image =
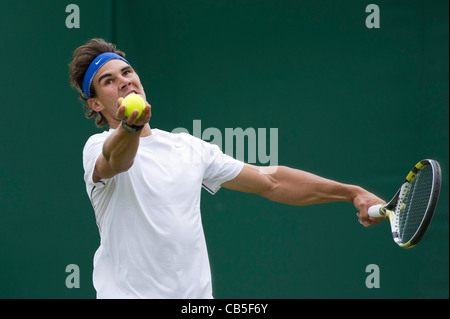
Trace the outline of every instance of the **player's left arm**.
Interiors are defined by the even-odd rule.
[[[234,190],[258,194],[272,201],[293,205],[307,205],[331,202],[343,201],[352,202],[359,212],[358,216],[361,222],[366,226],[377,223],[382,219],[369,217],[366,210],[372,205],[379,203],[384,203],[384,201],[373,194],[358,186],[340,183],[329,179],[324,178],[308,172],[283,166],[272,167],[260,167],[248,164],[245,164],[243,169],[237,177],[229,181],[222,184],[223,187]]]

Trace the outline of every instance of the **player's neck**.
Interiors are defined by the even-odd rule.
[[[146,137],[152,135],[152,133],[149,123],[147,123],[142,130],[140,137]]]

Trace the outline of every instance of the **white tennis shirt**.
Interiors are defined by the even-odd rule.
[[[96,161],[102,150],[103,142],[115,130],[111,129],[102,133],[91,136],[86,143],[83,152],[83,163],[85,174],[86,190],[93,205],[101,240],[100,245],[94,256],[93,284],[97,292],[97,298],[212,298],[211,274],[206,244],[201,219],[200,208],[201,186],[213,194],[218,191],[221,184],[236,177],[242,169],[244,164],[223,153],[216,145],[210,144],[185,133],[175,134],[152,128],[152,135],[141,138],[133,166],[127,171],[97,183],[93,183],[92,176]]]

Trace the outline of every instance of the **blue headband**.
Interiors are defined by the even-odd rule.
[[[108,61],[112,59],[119,59],[124,61],[125,62],[129,65],[131,64],[125,59],[119,55],[115,53],[110,52],[106,52],[97,56],[92,62],[89,66],[85,74],[83,81],[83,91],[88,98],[90,97],[89,95],[89,91],[91,84],[93,78],[98,70]]]

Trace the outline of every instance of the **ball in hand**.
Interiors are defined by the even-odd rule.
[[[125,106],[125,113],[124,113],[126,117],[129,117],[136,108],[139,112],[137,117],[138,119],[141,115],[145,106],[145,102],[143,98],[139,95],[135,93],[131,93],[125,97],[121,102],[122,103],[120,104]]]

